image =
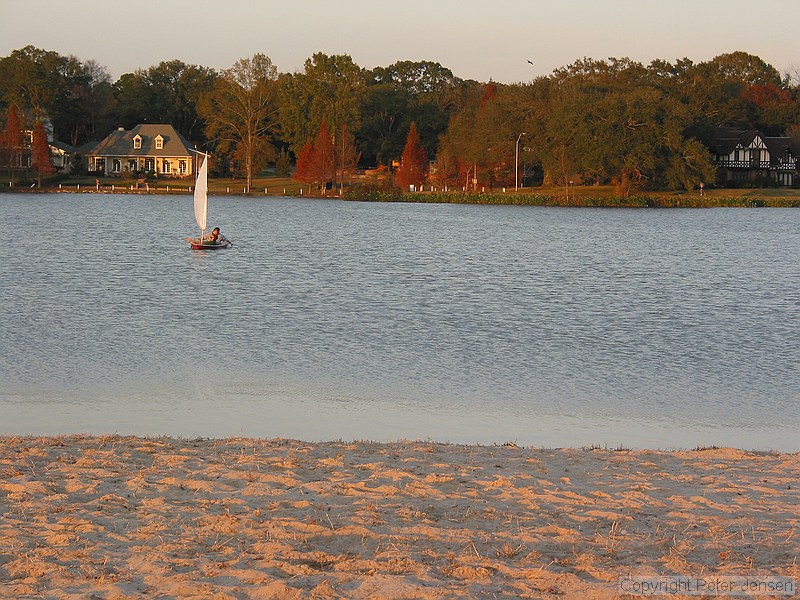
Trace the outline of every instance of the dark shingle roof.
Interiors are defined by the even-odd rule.
[[[71,154],[76,152],[76,148],[66,143],[55,140],[57,141],[50,142],[50,145],[63,151],[66,153]]]
[[[170,124],[139,124],[130,131],[122,130],[114,131],[92,149],[91,154],[98,156],[149,156],[172,157],[187,157],[191,155],[189,150],[191,146]],[[159,135],[164,139],[163,148],[156,149],[155,139]],[[142,138],[141,148],[134,148],[133,140],[137,135]]]
[[[785,155],[787,150],[791,147],[791,139],[788,137],[764,137],[763,140],[769,152],[772,157],[781,157]]]
[[[719,155],[725,155],[729,154],[739,145],[746,148],[750,144],[758,133],[756,131],[725,127],[716,129],[714,138],[711,145],[713,150]]]
[[[756,136],[759,136],[768,150],[773,160],[777,158],[785,155],[787,148],[794,153],[795,146],[790,137],[772,137],[764,136],[759,131],[727,127],[717,129],[713,140],[711,144],[711,148],[717,155],[728,155],[738,146],[746,148],[752,143]]]

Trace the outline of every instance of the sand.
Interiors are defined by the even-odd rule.
[[[419,442],[307,443],[289,440],[193,440],[162,438],[69,436],[0,438],[0,597],[51,598],[617,598],[620,577],[674,574],[772,575],[800,579],[800,495],[800,454],[752,453],[728,448],[676,452],[587,449],[534,449],[512,446],[466,446]]]

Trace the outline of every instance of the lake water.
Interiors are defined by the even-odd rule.
[[[0,260],[0,434],[106,433],[222,437],[242,435],[307,439],[428,439],[461,443],[672,448],[718,445],[795,451],[800,449],[800,209],[603,209],[355,203],[291,198],[211,197],[209,222],[235,241],[233,249],[206,253],[191,251],[181,237],[196,234],[191,197],[78,194],[0,194],[0,220],[7,229],[7,242]]]

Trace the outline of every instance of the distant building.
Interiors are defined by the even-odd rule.
[[[38,117],[25,117],[35,121],[41,121],[46,135],[56,173],[69,173],[71,168],[73,157],[76,149],[65,143],[54,140],[52,121],[46,116],[40,116]],[[23,148],[18,159],[20,163],[14,167],[17,169],[31,169],[33,164],[32,150],[34,143],[35,129],[22,129],[23,141]]]
[[[800,150],[790,137],[775,137],[765,136],[757,131],[732,128],[719,128],[710,147],[718,170],[718,179],[722,184],[755,182],[760,179],[772,178],[781,186],[793,186],[800,182],[798,158]]]
[[[90,149],[87,155],[89,171],[101,175],[115,175],[147,173],[172,177],[188,177],[194,174],[194,162],[190,144],[169,124],[139,124],[130,131],[120,128],[110,134],[103,140]]]
[[[57,173],[64,173],[69,174],[72,166],[73,158],[76,152],[76,149],[70,145],[62,142],[54,141],[50,141],[49,145],[51,152],[54,166]]]

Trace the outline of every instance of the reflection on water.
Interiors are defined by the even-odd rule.
[[[558,446],[598,444],[667,447],[711,444],[796,450],[800,447],[800,362],[800,210],[617,210],[356,203],[292,199],[211,198],[210,222],[236,241],[233,250],[192,253],[181,239],[195,230],[190,197],[0,194],[0,217],[15,233],[1,264],[0,317],[4,340],[0,361],[2,433],[108,432],[210,436],[247,435],[331,439],[420,437],[448,441]]]

